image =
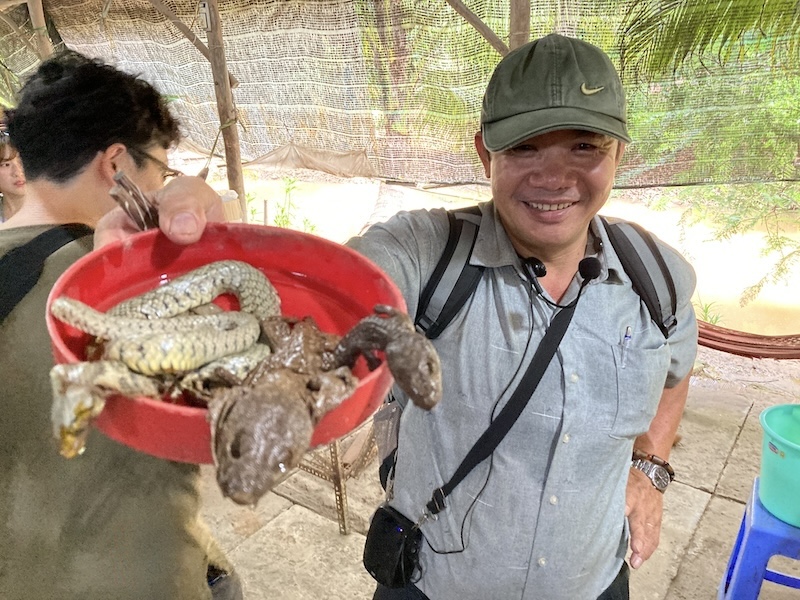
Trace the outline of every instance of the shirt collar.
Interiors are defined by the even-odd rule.
[[[589,238],[587,242],[587,248],[585,256],[594,256],[601,262],[601,272],[598,278],[599,282],[618,284],[623,284],[629,281],[620,261],[613,249],[605,228],[600,217],[596,215],[590,223]]]
[[[519,264],[517,254],[496,212],[493,201],[479,203],[481,210],[481,219],[478,233],[470,259],[470,264],[483,267],[496,268],[506,266],[515,266]]]

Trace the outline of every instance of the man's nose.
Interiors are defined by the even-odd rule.
[[[570,167],[562,153],[554,151],[540,152],[532,162],[529,173],[529,179],[532,185],[548,189],[560,189],[568,186],[574,178]]]

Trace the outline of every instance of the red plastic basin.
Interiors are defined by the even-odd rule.
[[[81,362],[91,337],[53,318],[48,309],[55,298],[65,295],[104,311],[123,300],[153,288],[182,274],[212,261],[228,259],[241,260],[259,268],[275,286],[281,298],[283,315],[287,317],[313,317],[321,330],[342,335],[364,317],[372,313],[375,304],[385,304],[406,311],[405,303],[397,288],[374,263],[346,247],[315,236],[285,229],[248,224],[210,223],[198,244],[180,246],[172,243],[158,230],[143,232],[123,242],[113,243],[87,255],[71,266],[57,281],[48,298],[47,325],[56,362]],[[95,424],[106,436],[135,449],[164,459],[194,463],[213,463],[206,409],[140,397],[133,398],[116,395],[109,398]],[[371,373],[360,359],[353,372],[360,379],[355,393],[321,420],[313,433],[312,446],[325,444],[350,432],[373,414],[392,385],[392,377],[385,363]],[[224,296],[217,301],[225,308],[235,308],[235,299]]]

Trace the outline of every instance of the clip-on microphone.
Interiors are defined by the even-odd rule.
[[[527,275],[536,290],[537,294],[547,303],[556,308],[567,308],[576,304],[584,288],[591,280],[596,278],[600,275],[602,268],[600,261],[594,257],[589,257],[585,258],[580,261],[578,271],[583,279],[577,296],[575,300],[569,304],[565,305],[558,304],[548,299],[538,280],[539,277],[544,277],[547,271],[546,267],[542,261],[535,257],[523,259],[523,263]]]

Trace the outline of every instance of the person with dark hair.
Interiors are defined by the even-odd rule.
[[[395,388],[401,411],[396,458],[389,481],[388,508],[382,507],[378,541],[368,537],[373,576],[381,572],[375,600],[627,600],[629,567],[638,568],[654,553],[659,541],[664,493],[675,474],[668,461],[686,400],[697,344],[697,326],[690,300],[696,281],[693,269],[678,252],[653,237],[652,263],[657,251],[674,284],[674,312],[667,321],[656,323],[598,214],[608,199],[625,147],[629,142],[624,91],[613,63],[600,48],[574,38],[552,34],[515,49],[501,60],[488,83],[474,144],[494,196],[467,215],[478,229],[468,263],[481,274],[465,305],[434,342],[441,360],[444,398],[429,412],[415,407]],[[382,267],[400,288],[412,316],[443,254],[451,227],[446,210],[404,211],[347,243]],[[530,399],[496,445],[483,438],[489,427],[507,422],[505,406],[521,407],[526,395]],[[122,216],[114,210],[98,231],[98,241],[119,237]],[[458,467],[476,445],[489,455],[467,470]],[[183,200],[180,207],[202,221],[209,207]],[[521,385],[529,373],[537,373],[538,386]],[[544,361],[536,359],[542,347],[556,348]],[[176,198],[159,206],[168,215]],[[557,331],[561,341],[550,345]]]
[[[5,221],[16,213],[22,205],[27,188],[25,176],[17,150],[11,143],[7,132],[0,130],[0,223]]]
[[[32,287],[15,306],[2,306],[7,315],[0,322],[0,380],[3,390],[0,424],[0,595],[4,600],[59,599],[69,600],[222,599],[242,598],[241,587],[231,566],[199,518],[199,466],[156,459],[119,444],[93,430],[84,455],[68,460],[59,456],[50,421],[51,394],[49,372],[53,362],[44,315],[46,299],[58,276],[93,247],[92,229],[116,204],[109,194],[119,170],[158,200],[175,194],[204,204],[219,198],[196,177],[179,177],[163,189],[165,177],[173,172],[167,167],[167,150],[180,139],[179,126],[160,94],[146,81],[71,51],[45,60],[21,90],[17,107],[7,112],[7,128],[26,168],[29,190],[21,209],[0,227],[0,269],[12,265],[3,281],[4,288],[32,279]],[[163,214],[164,226],[177,237],[192,240],[202,226],[192,215],[181,214],[179,201],[177,212]],[[59,230],[71,234],[37,266],[29,242]]]

